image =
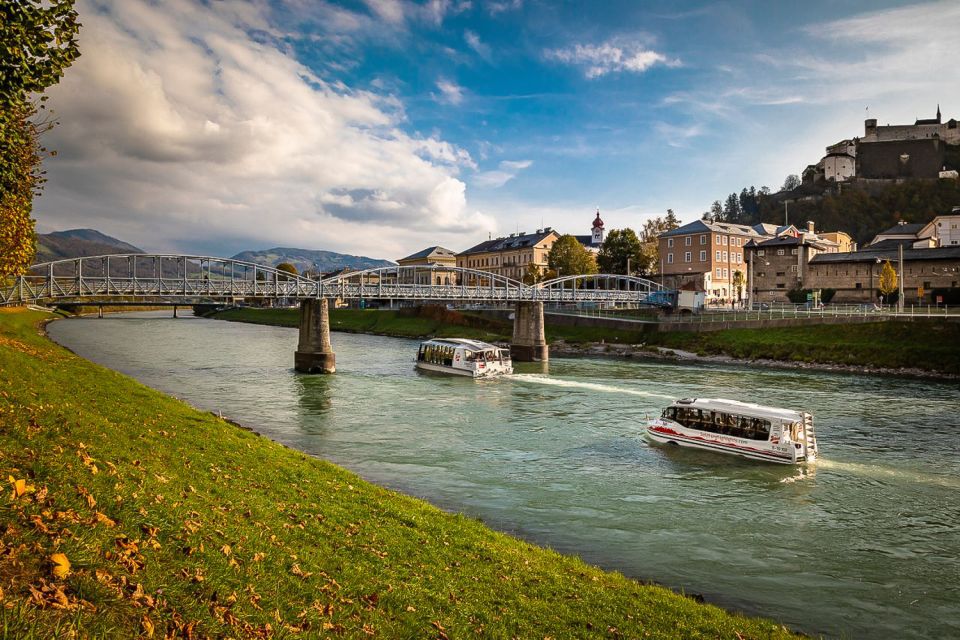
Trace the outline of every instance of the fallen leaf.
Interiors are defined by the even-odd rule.
[[[8,476],[8,481],[12,484],[13,488],[11,495],[11,500],[15,500],[26,494],[34,491],[36,487],[27,484],[25,479],[14,479],[13,476]]]
[[[70,572],[71,564],[66,555],[62,553],[55,553],[50,556],[50,560],[53,564],[52,572],[54,576],[61,579],[66,577]]]

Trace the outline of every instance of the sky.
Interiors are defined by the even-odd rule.
[[[151,251],[228,256],[240,251],[280,246],[321,249],[394,260],[437,243],[458,252],[491,237],[550,226],[563,233],[587,234],[598,207],[608,229],[634,227],[670,208],[685,222],[698,218],[716,200],[750,185],[777,190],[787,175],[819,160],[828,144],[861,134],[866,116],[891,125],[933,116],[939,103],[945,118],[960,116],[960,1],[910,3],[868,0],[686,2],[494,0],[79,0],[81,56],[48,95],[59,124],[42,141],[58,155],[45,161],[48,182],[33,211],[41,232],[88,226]]]

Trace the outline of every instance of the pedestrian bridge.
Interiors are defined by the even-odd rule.
[[[334,368],[329,339],[328,300],[502,303],[516,303],[512,349],[516,360],[547,360],[547,349],[543,328],[543,302],[568,303],[658,304],[655,295],[663,286],[646,279],[613,274],[571,275],[531,284],[476,269],[436,265],[393,266],[341,273],[317,280],[258,264],[219,257],[164,254],[116,254],[54,261],[33,265],[26,273],[0,285],[0,305],[24,304],[71,305],[139,304],[160,305],[233,304],[248,301],[277,300],[301,302],[300,341],[296,359],[297,370],[333,372]]]

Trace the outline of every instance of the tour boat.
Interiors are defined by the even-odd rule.
[[[814,461],[819,453],[812,415],[808,413],[723,399],[696,399],[679,399],[663,410],[661,417],[648,422],[646,433],[655,442],[697,448],[737,455],[752,459],[785,464],[794,464]]]
[[[446,373],[477,378],[508,374],[512,374],[512,364],[509,350],[476,340],[452,338],[426,340],[420,346],[417,357],[416,367],[423,370]]]

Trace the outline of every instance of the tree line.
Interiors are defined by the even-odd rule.
[[[563,235],[553,245],[548,255],[546,271],[542,271],[538,265],[531,263],[524,278],[528,284],[565,276],[602,273],[647,276],[659,273],[660,266],[658,240],[662,233],[679,227],[681,223],[671,208],[663,215],[646,220],[638,233],[633,228],[612,229],[602,244],[598,253],[594,254],[585,248],[574,235]]]
[[[54,155],[40,144],[40,136],[55,124],[44,105],[43,91],[60,81],[64,71],[79,55],[77,39],[80,26],[73,0],[5,0],[0,3],[0,100],[0,279],[24,272],[31,264],[36,252],[35,222],[31,216],[34,197],[39,194],[45,179],[41,165],[44,155]]]

